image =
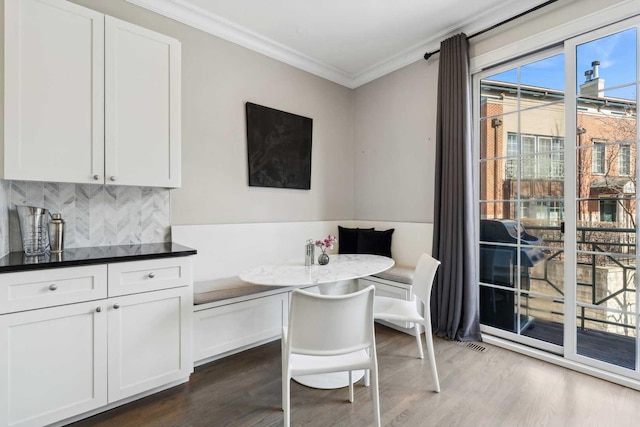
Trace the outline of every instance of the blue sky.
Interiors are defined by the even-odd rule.
[[[600,77],[605,80],[605,88],[625,84],[636,83],[636,43],[637,37],[635,27],[621,32],[577,46],[577,58],[576,77],[578,86],[585,82],[584,72],[592,68],[591,63],[596,60],[600,60]],[[521,83],[560,90],[564,90],[564,54],[560,54],[521,67]],[[611,96],[636,100],[636,86],[632,86],[604,92],[607,96]],[[517,83],[517,71],[514,69],[488,77],[488,79]]]

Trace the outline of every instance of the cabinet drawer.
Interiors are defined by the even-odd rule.
[[[103,265],[91,266],[41,270],[0,274],[0,314],[86,301],[107,297],[107,267]]]
[[[190,258],[184,257],[168,258],[154,260],[129,262],[108,264],[108,293],[110,297],[177,287],[187,286],[192,283],[192,277],[191,262]]]

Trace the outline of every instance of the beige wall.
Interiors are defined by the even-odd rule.
[[[437,54],[428,61],[421,60],[402,69],[355,89],[355,219],[424,222],[433,222],[433,201],[437,83],[439,58]],[[565,0],[506,26],[489,32],[470,41],[470,55],[474,57],[522,40],[582,16],[590,14],[621,2],[621,0]]]
[[[72,0],[76,3],[179,39],[182,43],[182,137],[182,188],[171,192],[172,225],[188,224],[299,221],[352,219],[354,214],[353,203],[354,184],[353,163],[353,92],[348,89],[254,52],[120,0]],[[247,101],[313,118],[312,165],[311,191],[248,187],[245,118],[245,105]]]
[[[415,63],[358,88],[350,90],[220,39],[129,4],[122,0],[72,0],[75,2],[180,39],[183,46],[183,188],[172,191],[172,224],[229,223],[331,220],[345,219],[420,222],[431,222],[433,218],[433,200],[438,57]],[[248,187],[244,107],[246,100],[314,118],[312,181],[311,191],[272,189]],[[473,39],[471,43],[471,56],[480,55],[532,36],[582,15],[588,15],[621,0],[565,0],[522,20]]]
[[[433,222],[433,200],[435,156],[435,131],[438,61],[420,61],[355,89],[354,109],[355,141],[355,219],[415,222]]]

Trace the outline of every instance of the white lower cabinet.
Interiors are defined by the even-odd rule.
[[[16,313],[0,316],[0,342],[2,349],[0,356],[0,426],[41,426],[107,405],[107,320],[106,305],[104,300]]]
[[[91,301],[60,305],[60,297],[46,287],[37,303],[43,308],[0,315],[0,426],[14,427],[41,426],[57,422],[105,407],[129,397],[187,379],[193,370],[192,346],[193,288],[190,277],[190,259],[184,258],[181,265],[189,272],[175,281],[172,288],[97,299]],[[83,267],[63,269],[39,270],[36,278],[49,274],[56,277],[57,283],[64,283],[60,272],[67,269],[69,278],[76,277]],[[172,260],[159,259],[152,261],[141,261],[140,268],[153,268],[156,272]],[[98,283],[107,283],[107,268],[92,270]],[[19,273],[12,273],[18,283],[32,279],[33,272],[24,272],[26,278],[21,278]],[[166,281],[157,281],[163,288],[172,284]],[[138,269],[134,262],[125,264]]]
[[[108,299],[109,374],[108,378],[109,394],[109,401],[112,402],[188,377],[193,370],[193,363],[191,359],[191,315],[186,314],[193,311],[191,288],[177,288],[166,290]]]

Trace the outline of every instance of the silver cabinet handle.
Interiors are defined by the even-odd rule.
[[[119,309],[120,307],[120,305],[118,304],[114,304],[113,308],[115,309]]]
[[[100,306],[96,308],[96,312],[98,312],[98,313],[102,311],[102,309]]]
[[[116,181],[117,177],[116,179],[116,176],[110,176],[110,180],[112,181]]]
[[[53,291],[57,290],[58,286],[56,284],[52,284],[49,286],[49,290]]]
[[[154,272],[150,272],[148,275],[149,278],[152,279],[155,277],[155,273]]]
[[[97,175],[93,175],[93,179],[95,180],[99,180],[100,178],[100,176],[96,174]]]

